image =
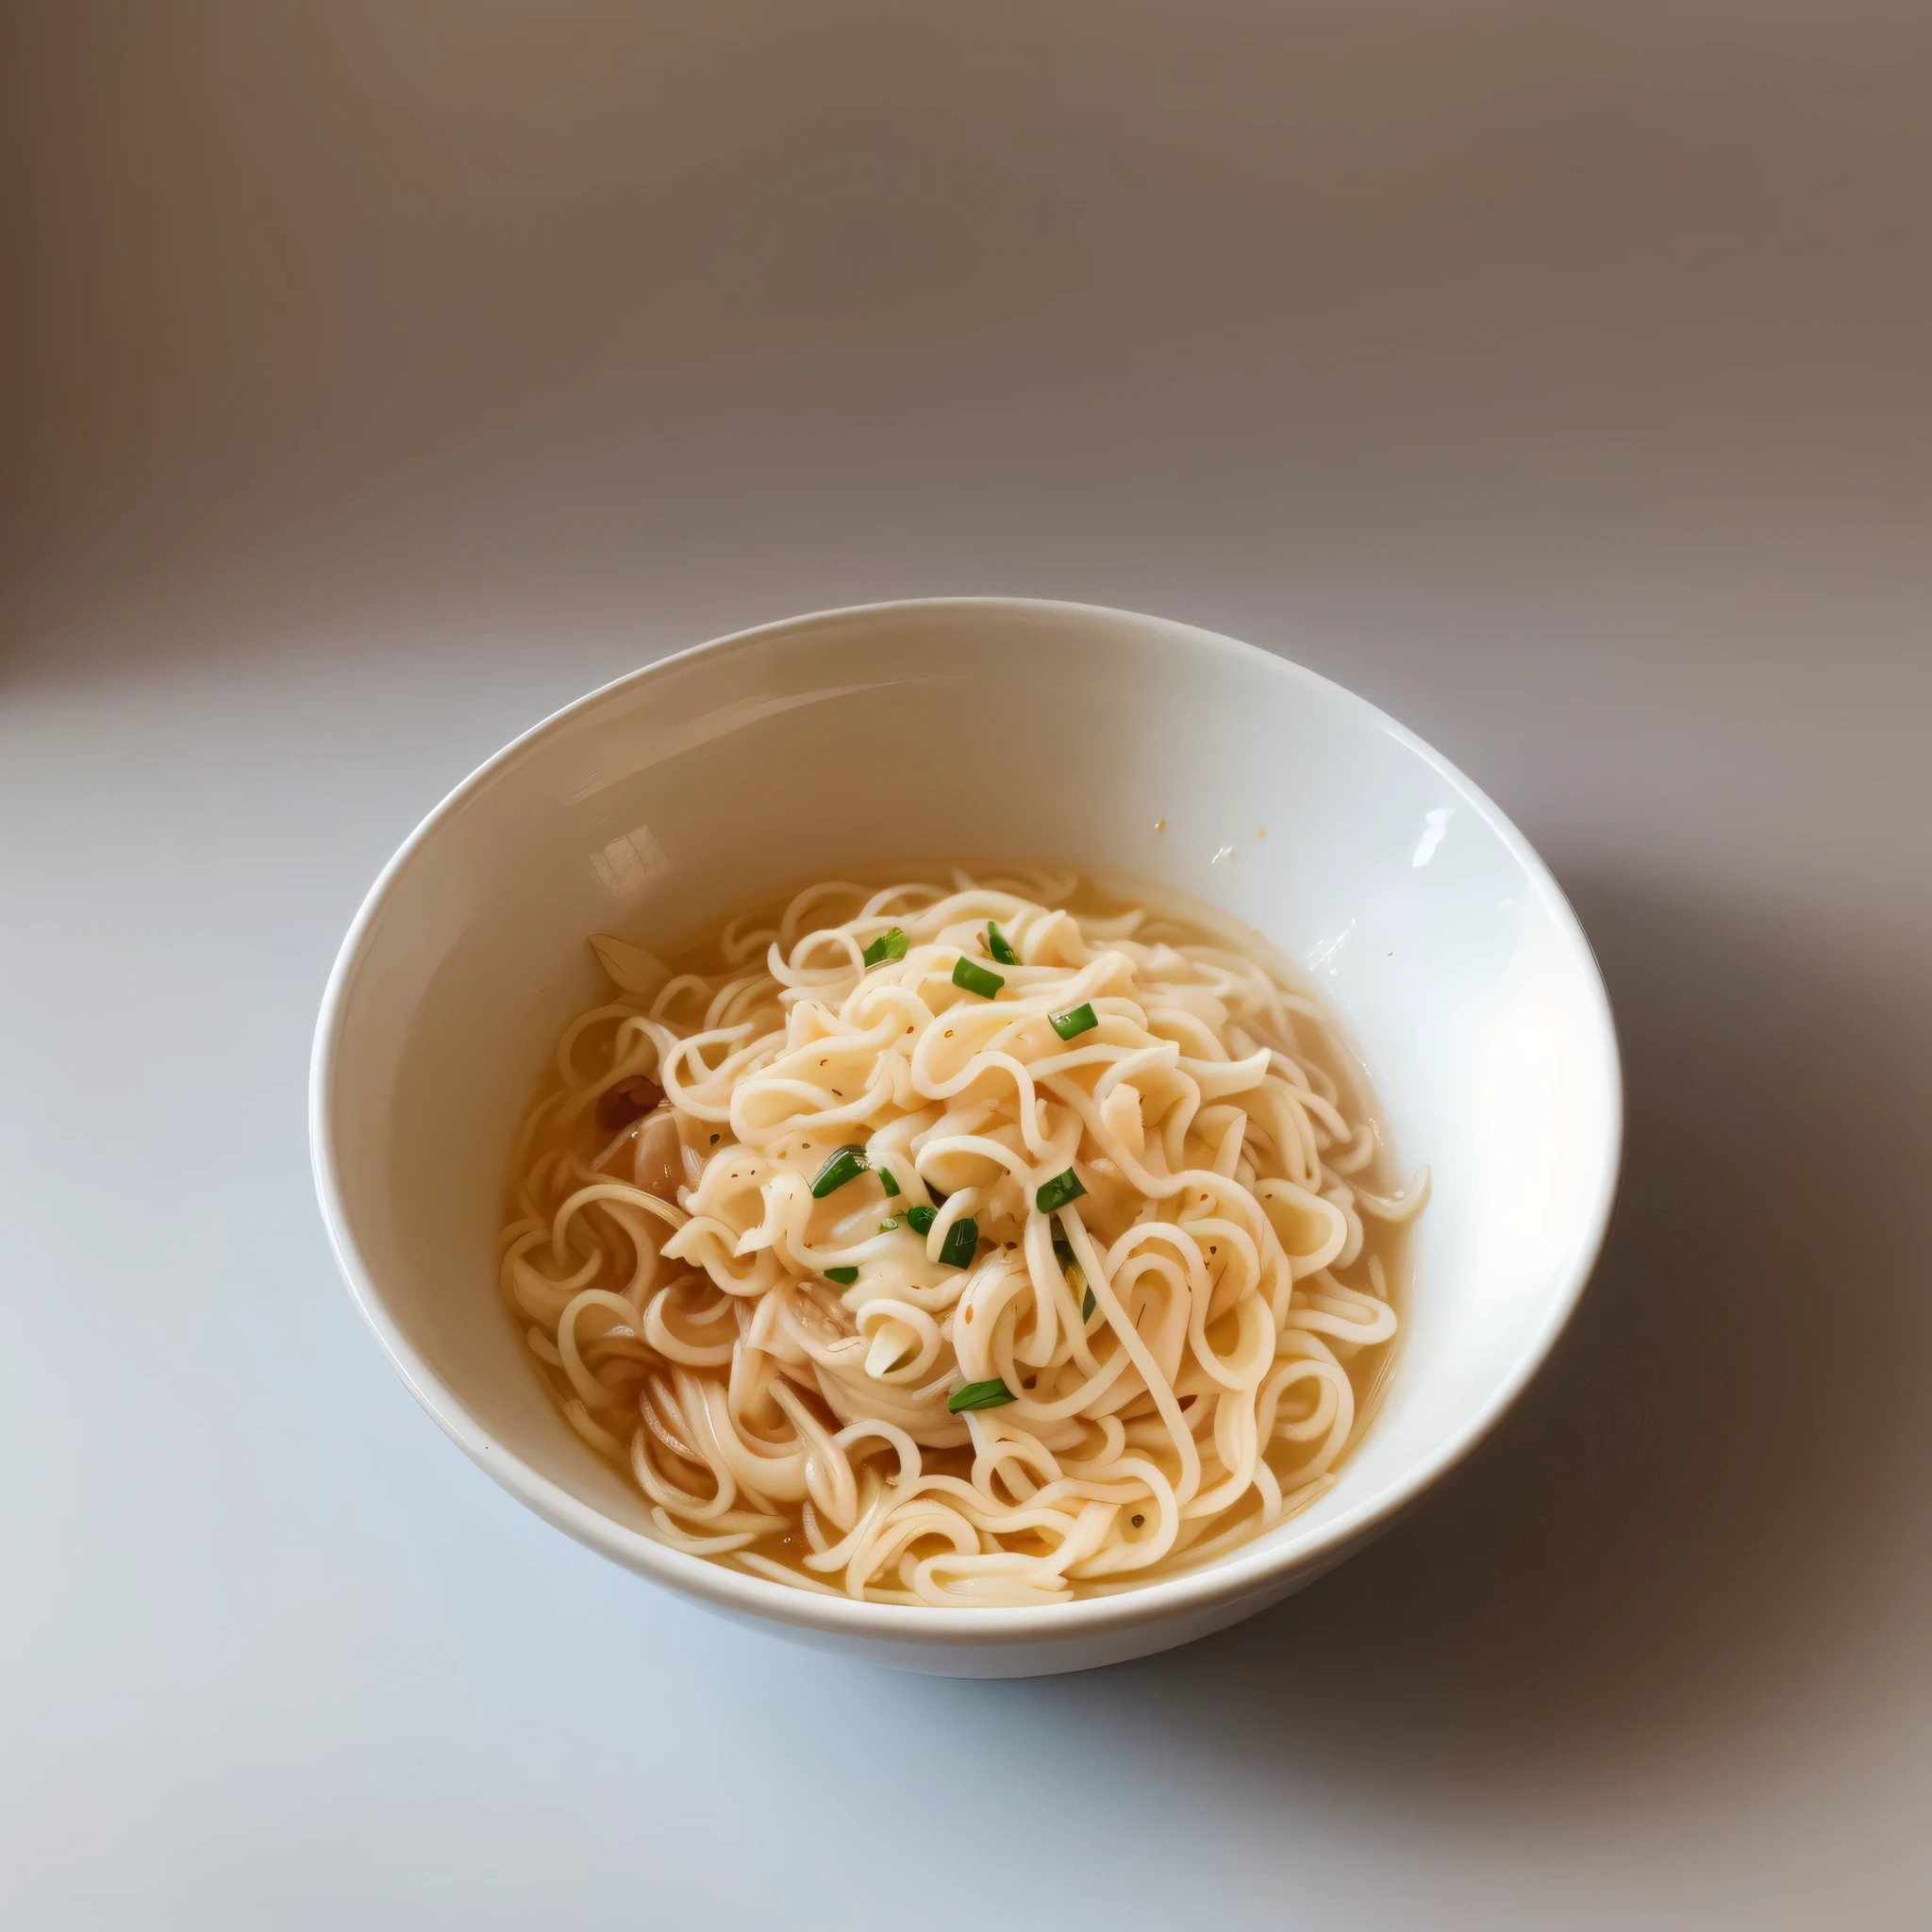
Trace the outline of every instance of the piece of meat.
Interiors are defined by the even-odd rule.
[[[638,1075],[620,1080],[598,1098],[596,1115],[598,1125],[608,1131],[623,1127],[650,1113],[661,1104],[664,1096],[658,1085],[645,1076]]]

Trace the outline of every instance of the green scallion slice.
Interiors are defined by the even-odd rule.
[[[976,1222],[969,1217],[954,1222],[944,1238],[938,1259],[941,1265],[964,1269],[970,1264],[976,1250],[978,1236]]]
[[[989,921],[987,928],[987,944],[990,955],[998,964],[1016,965],[1021,962],[1010,943],[1000,931],[995,923]]]
[[[1086,1291],[1082,1305],[1081,1315],[1083,1325],[1091,1321],[1096,1306],[1096,1300],[1093,1289],[1090,1285]]]
[[[1069,1041],[1098,1025],[1098,1019],[1091,1003],[1086,1003],[1062,1014],[1049,1015],[1050,1023],[1057,1034],[1064,1041]]]
[[[1036,1193],[1036,1206],[1041,1213],[1052,1213],[1086,1194],[1087,1191],[1074,1169],[1070,1168],[1040,1187]]]
[[[855,1144],[841,1148],[828,1158],[812,1183],[810,1191],[813,1199],[824,1199],[868,1170],[863,1148]]]
[[[990,1408],[1010,1404],[1018,1399],[1000,1377],[989,1380],[966,1384],[948,1398],[948,1410],[953,1413]]]
[[[940,1218],[940,1210],[936,1208],[908,1208],[906,1211],[906,1224],[915,1234],[931,1234],[933,1223]]]
[[[962,955],[957,962],[951,975],[953,983],[961,989],[990,1000],[994,998],[1005,983],[1003,976],[992,973]]]
[[[875,1166],[874,1170],[878,1176],[883,1192],[890,1197],[898,1195],[902,1190],[888,1167]]]
[[[900,1227],[902,1222],[896,1217],[890,1217],[879,1224],[879,1233],[892,1232]]]
[[[850,1286],[857,1282],[858,1271],[856,1266],[827,1267],[824,1272],[825,1278],[841,1286]]]
[[[863,965],[868,970],[890,959],[903,958],[908,952],[908,938],[901,927],[893,926],[864,949],[862,955]]]
[[[1052,1243],[1054,1252],[1064,1271],[1070,1271],[1078,1265],[1077,1257],[1070,1242],[1063,1237],[1055,1235]]]

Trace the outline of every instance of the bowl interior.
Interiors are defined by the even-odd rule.
[[[1616,1053],[1601,985],[1580,931],[1534,854],[1460,774],[1361,700],[1284,661],[1174,624],[1072,607],[970,600],[837,613],[774,627],[654,668],[571,708],[491,763],[440,808],[385,875],[344,955],[318,1050],[320,1158],[359,1291],[423,1399],[482,1461],[602,1513],[610,1552],[665,1575],[697,1565],[626,1534],[645,1520],[639,1496],[573,1434],[532,1374],[494,1290],[494,1246],[508,1145],[558,1031],[603,990],[583,941],[593,929],[673,935],[795,880],[907,855],[1010,857],[1136,875],[1205,900],[1264,934],[1320,987],[1351,1028],[1405,1166],[1430,1164],[1435,1196],[1416,1230],[1407,1335],[1385,1407],[1327,1496],[1232,1559],[1245,1573],[1322,1546],[1410,1490],[1489,1421],[1553,1339],[1594,1255],[1613,1186],[1620,1133]],[[795,1595],[744,1577],[752,1594]]]

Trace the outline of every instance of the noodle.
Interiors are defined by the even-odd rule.
[[[942,883],[812,885],[766,917],[741,918],[673,971],[641,948],[605,934],[591,941],[618,993],[576,1020],[558,1043],[556,1081],[519,1136],[503,1243],[502,1291],[532,1357],[575,1432],[636,1481],[659,1541],[787,1584],[874,1601],[949,1607],[1035,1606],[1113,1592],[1215,1557],[1324,1492],[1382,1385],[1400,1322],[1390,1286],[1429,1177],[1392,1190],[1376,1174],[1387,1153],[1317,1001],[1284,987],[1211,922],[1104,901],[1071,877],[972,878]]]

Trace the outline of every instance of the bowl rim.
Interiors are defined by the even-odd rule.
[[[348,1291],[406,1386],[446,1435],[502,1487],[555,1526],[626,1568],[732,1613],[800,1628],[908,1646],[989,1648],[1064,1642],[1183,1617],[1262,1592],[1283,1573],[1318,1572],[1389,1524],[1486,1439],[1543,1363],[1577,1307],[1603,1251],[1622,1174],[1624,1108],[1622,1065],[1613,1012],[1599,963],[1578,918],[1540,855],[1506,814],[1451,761],[1369,700],[1288,658],[1181,621],[1079,602],[991,594],[896,599],[818,610],[751,626],[667,655],[602,685],[542,718],[476,767],[422,819],[377,874],[348,928],[326,982],[312,1044],[308,1101],[311,1163],[322,1218]],[[1420,758],[1455,791],[1521,865],[1558,929],[1574,941],[1591,970],[1586,983],[1607,1078],[1599,1179],[1563,1274],[1554,1281],[1537,1323],[1491,1396],[1423,1456],[1306,1540],[1241,1547],[1207,1567],[1114,1594],[1036,1607],[943,1608],[873,1603],[791,1587],[670,1548],[578,1499],[496,1441],[402,1333],[358,1249],[342,1194],[335,1144],[336,1075],[348,1009],[384,905],[432,837],[472,798],[568,725],[612,698],[700,659],[722,659],[856,619],[962,612],[1074,616],[1148,628],[1341,700]]]

